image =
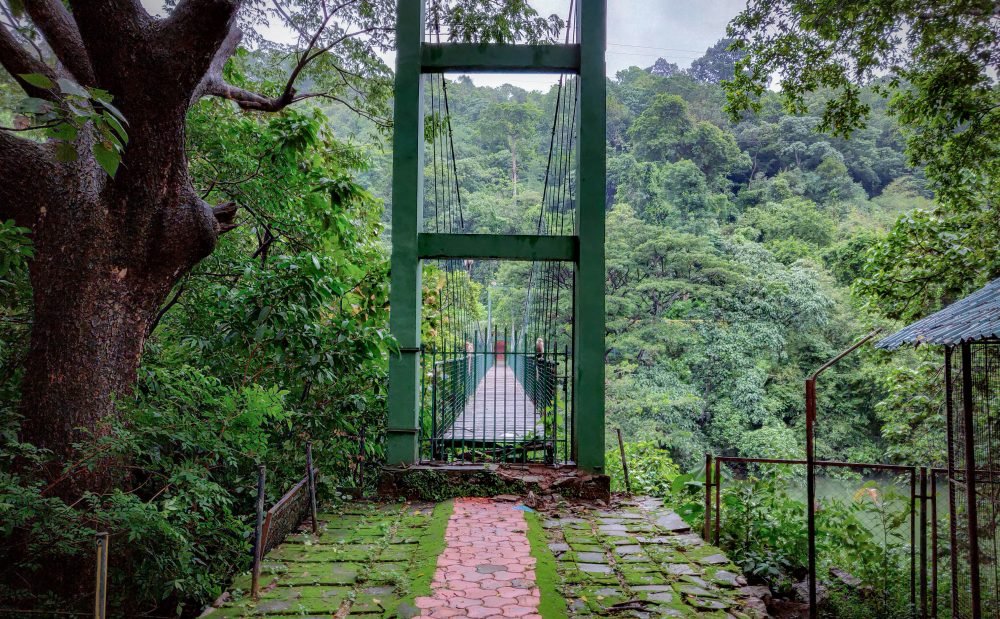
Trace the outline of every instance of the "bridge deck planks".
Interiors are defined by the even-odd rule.
[[[457,417],[453,426],[442,434],[442,439],[448,441],[464,441],[481,443],[508,442],[519,442],[542,433],[541,420],[531,400],[509,366],[501,361],[489,369],[462,413]]]

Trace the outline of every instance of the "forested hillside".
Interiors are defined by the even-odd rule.
[[[660,444],[678,461],[690,466],[707,451],[747,456],[800,457],[803,453],[803,378],[883,319],[850,291],[864,275],[867,249],[904,213],[932,205],[920,170],[908,167],[901,133],[874,95],[867,98],[876,108],[867,128],[845,139],[821,133],[819,116],[788,114],[773,95],[766,100],[762,112],[734,124],[722,110],[727,100],[719,82],[732,74],[734,58],[723,40],[686,71],[661,60],[648,69],[633,67],[608,80],[607,359],[609,427],[621,427],[627,436]],[[448,86],[466,224],[472,232],[519,233],[532,231],[542,193],[557,87],[542,92],[514,87],[478,87],[462,76]],[[887,359],[869,353],[847,360],[824,380],[818,453],[823,457],[879,462],[889,457],[923,459],[941,454],[914,451],[906,406],[878,404],[906,386],[888,380]],[[498,320],[504,322],[504,291],[523,286],[523,272],[516,267],[490,265],[485,276],[499,281]],[[361,178],[388,203],[388,161],[383,155]],[[340,127],[351,126],[349,116],[336,112]]]
[[[81,614],[91,611],[95,536],[110,543],[109,603],[113,616],[196,616],[250,566],[259,503],[273,505],[302,478],[311,444],[323,504],[373,491],[385,458],[387,365],[399,349],[388,330],[392,88],[397,6],[394,0],[328,3],[309,0],[116,2],[0,0],[0,613]],[[624,430],[639,492],[652,492],[683,508],[705,455],[803,456],[803,380],[811,371],[873,328],[924,315],[1000,275],[1000,100],[996,84],[1000,23],[990,0],[936,3],[933,20],[922,3],[856,2],[849,11],[832,2],[749,0],[721,40],[685,70],[664,60],[620,72],[608,81],[607,280],[582,294],[607,296],[607,426]],[[476,234],[538,231],[555,128],[556,107],[572,120],[571,96],[550,81],[541,88],[493,87],[449,74],[447,116],[428,116],[427,183],[435,176],[444,128],[453,129],[456,160],[462,229]],[[824,375],[820,387],[817,457],[940,465],[944,460],[940,352],[921,349],[888,354],[865,349]],[[722,539],[748,574],[782,588],[803,576],[802,504],[787,497],[787,480],[775,476],[720,495],[745,511],[744,524],[771,528],[751,535],[731,518]],[[425,26],[458,42],[539,43],[563,40],[566,19],[538,14],[526,0],[434,0]],[[482,261],[457,268],[464,318],[512,330],[526,301],[527,265]],[[869,582],[901,581],[902,544],[876,538],[825,504],[821,543],[840,548]],[[447,273],[425,270],[424,343],[457,330],[442,308]],[[567,294],[573,274],[557,267],[544,274]],[[569,341],[566,327],[548,332],[548,352]]]

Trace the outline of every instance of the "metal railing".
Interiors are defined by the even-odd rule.
[[[558,352],[537,352],[516,338],[498,334],[490,342],[484,338],[450,349],[427,348],[422,353],[421,415],[420,432],[421,460],[427,462],[504,462],[563,464],[572,460],[571,359],[568,349]]]
[[[311,518],[312,534],[318,533],[316,493],[316,478],[320,471],[313,465],[311,444],[306,445],[307,469],[305,476],[290,488],[271,508],[264,511],[266,472],[264,465],[259,466],[257,509],[257,516],[253,552],[251,595],[255,600],[259,593],[259,581],[262,561],[266,554],[283,542],[286,536],[297,530],[307,517]]]
[[[908,575],[908,612],[911,617],[930,618],[964,615],[952,612],[952,600],[948,594],[941,595],[941,579],[949,577],[951,566],[948,559],[953,553],[948,534],[948,524],[945,515],[938,512],[938,486],[947,482],[947,468],[816,460],[813,465],[819,469],[845,469],[864,474],[884,474],[902,482],[908,489],[904,496],[906,513],[896,514],[907,518],[908,526],[908,542],[904,570]],[[723,506],[723,484],[726,479],[738,479],[754,467],[777,465],[803,467],[807,464],[806,460],[714,456],[706,454],[703,537],[718,545],[723,543],[722,535],[726,516]],[[818,565],[815,528],[807,528],[809,565]],[[821,573],[814,581],[821,583],[829,576]],[[723,468],[729,469],[730,474],[723,476]]]

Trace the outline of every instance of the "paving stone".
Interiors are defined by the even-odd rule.
[[[693,585],[682,585],[676,588],[679,592],[689,596],[697,597],[701,596],[708,597],[714,597],[713,592],[701,587]]]
[[[624,574],[625,583],[631,586],[652,585],[664,584],[667,582],[664,576],[658,572],[633,572]]]
[[[671,563],[666,566],[666,572],[671,575],[681,576],[686,575],[691,575],[697,573],[693,567],[685,563]]]
[[[592,552],[603,553],[603,548],[600,544],[584,543],[575,543],[571,545],[572,549],[577,552]]]
[[[686,600],[687,603],[699,610],[712,610],[717,611],[724,610],[730,607],[730,604],[716,599],[712,599],[695,597],[691,597]]]
[[[579,563],[591,564],[594,563],[602,563],[606,561],[605,553],[601,552],[576,552],[576,558]]]
[[[420,615],[431,619],[457,616],[478,617],[506,617],[512,619],[537,614],[539,601],[534,580],[534,559],[530,553],[530,546],[525,534],[527,529],[523,511],[511,510],[509,504],[486,499],[456,499],[454,513],[445,532],[446,548],[440,556],[431,596],[417,598],[416,605],[425,610]],[[568,544],[563,554],[570,554]]]
[[[725,570],[717,570],[709,576],[712,580],[730,587],[735,587],[739,585],[739,575]]]
[[[640,544],[666,544],[673,545],[677,542],[676,538],[668,536],[637,536],[636,539]]]
[[[673,598],[673,594],[670,592],[657,592],[653,593],[649,593],[645,595],[645,599],[649,601],[667,604],[672,602]]]
[[[609,574],[613,573],[613,569],[608,564],[590,563],[577,563],[576,565],[579,570],[586,573],[601,574]]]
[[[661,528],[673,532],[685,532],[690,531],[691,527],[679,516],[675,512],[670,512],[667,514],[656,519],[656,525]]]
[[[726,564],[730,563],[728,559],[725,555],[721,554],[712,554],[712,555],[699,559],[700,563],[708,565]]]

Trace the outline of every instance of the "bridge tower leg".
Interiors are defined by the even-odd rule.
[[[577,27],[580,50],[580,101],[578,107],[579,145],[577,199],[577,234],[581,248],[575,266],[574,385],[574,455],[579,467],[594,472],[603,472],[605,446],[605,250],[606,150],[606,0],[582,0]]]
[[[397,47],[394,110],[392,213],[392,241],[390,303],[390,330],[399,345],[399,354],[390,357],[389,368],[387,462],[391,465],[415,463],[418,457],[421,324],[421,261],[418,252],[418,235],[422,229],[423,209],[423,150],[424,138],[423,77],[421,69],[421,43],[424,31],[424,0],[399,0],[397,11]]]

